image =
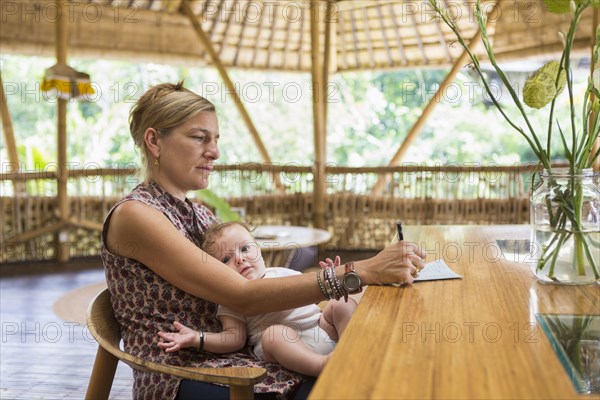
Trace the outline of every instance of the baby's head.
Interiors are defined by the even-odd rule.
[[[266,268],[259,245],[256,243],[247,226],[240,222],[228,222],[224,223],[217,223],[208,228],[205,234],[205,238],[202,248],[205,252],[214,257],[249,280],[260,279],[265,275]]]

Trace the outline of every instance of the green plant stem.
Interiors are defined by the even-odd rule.
[[[487,36],[487,29],[483,14],[481,7],[480,1],[478,0],[476,4],[476,15],[480,30],[483,43],[491,63],[507,89],[514,103],[519,110],[530,132],[534,142],[535,142],[534,151],[544,166],[548,169],[550,169],[550,160],[544,155],[543,148],[537,137],[521,102],[518,96],[511,85],[503,71],[499,67],[495,58],[491,45]],[[507,116],[504,118],[508,120]],[[525,135],[527,139],[530,138]],[[528,140],[529,141],[531,145],[531,140]],[[490,92],[491,97],[493,97]]]
[[[583,203],[583,188],[581,182],[575,182],[575,178],[571,177],[571,184],[576,187],[573,187],[575,195],[573,199],[574,214],[573,229],[575,233],[574,240],[576,262],[578,275],[585,276],[586,272],[585,263],[585,253],[584,249],[585,243],[585,238],[581,218]]]
[[[453,23],[437,5],[436,0],[430,0],[430,4],[436,12],[442,19],[447,26],[454,32],[459,42],[475,66],[475,69],[481,79],[487,94],[489,95],[492,101],[505,120],[520,134],[525,138],[536,155],[546,169],[550,169],[550,164],[546,157],[544,157],[542,148],[533,131],[522,106],[519,108],[533,134],[535,142],[524,132],[522,128],[513,123],[508,116],[493,94],[481,70],[479,61],[476,55],[469,48],[461,34]],[[495,67],[499,72],[503,81],[507,87],[513,99],[520,105],[520,103],[506,77],[499,68],[495,64]],[[483,41],[486,42],[486,36],[487,32],[483,21],[479,21]],[[482,15],[479,7],[478,21]],[[488,41],[486,48],[490,45]],[[487,53],[492,53],[491,50]],[[493,58],[493,54],[490,56]]]
[[[548,278],[555,280],[555,268],[558,256],[560,252],[559,250],[566,241],[570,238],[571,234],[566,232],[562,232],[558,234],[560,235],[558,244],[552,253],[552,257],[550,267],[548,274]]]
[[[595,279],[600,279],[600,271],[599,271],[594,258],[590,251],[589,246],[587,242],[583,242],[585,243],[584,249],[585,249],[586,256],[590,263]],[[582,238],[585,239],[585,237]]]

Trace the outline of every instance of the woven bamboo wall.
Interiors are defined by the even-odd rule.
[[[327,197],[325,207],[325,223],[333,238],[328,246],[334,250],[382,249],[394,235],[394,221],[401,220],[406,224],[508,224],[528,222],[528,193],[532,175],[537,169],[537,165],[491,166],[462,166],[456,165],[434,166],[403,165],[395,167],[327,167]],[[218,165],[210,188],[221,197],[229,199],[231,205],[244,208],[247,221],[253,225],[290,225],[311,226],[313,222],[314,199],[312,191],[314,175],[311,167],[254,164]],[[17,174],[0,174],[0,191],[4,194],[0,199],[0,262],[54,259],[56,253],[53,233],[59,220],[55,196],[56,177],[51,173],[24,173]],[[70,212],[67,233],[71,257],[99,254],[99,227],[112,205],[139,183],[134,169],[69,171]],[[380,176],[390,179],[382,195],[372,194],[375,183]],[[286,192],[276,193],[273,176],[279,176]],[[25,193],[14,193],[15,181],[26,181]],[[87,196],[75,196],[84,192]]]
[[[373,197],[348,193],[333,194],[328,198],[326,221],[333,238],[327,247],[334,249],[382,249],[394,235],[394,221],[401,220],[406,224],[504,224],[529,222],[528,198],[447,200],[443,199],[410,199],[383,197]],[[2,238],[0,263],[36,260],[51,260],[56,254],[53,234],[45,234],[21,244],[10,243],[4,239],[17,234],[43,227],[55,217],[56,202],[53,197],[35,196],[18,198],[4,197],[0,199],[0,209]],[[253,225],[274,224],[309,226],[312,222],[313,196],[309,193],[286,195],[269,195],[232,198],[230,202],[232,206],[245,208],[247,222]],[[101,223],[109,209],[118,199],[114,197],[107,198],[93,197],[75,197],[70,200],[71,212],[79,219]],[[71,257],[99,255],[100,245],[100,234],[96,229],[71,228],[68,239]]]

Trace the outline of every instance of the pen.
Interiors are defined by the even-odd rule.
[[[400,221],[399,220],[396,224],[398,235],[398,239],[399,241],[403,241],[404,240],[402,228],[402,225]]]

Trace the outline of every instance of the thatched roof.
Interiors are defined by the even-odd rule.
[[[327,1],[289,0],[187,0],[226,67],[297,71],[311,71],[310,5],[315,3],[323,43],[327,20],[332,24],[330,39],[332,48],[330,70],[334,72],[371,69],[451,66],[462,51],[453,34],[440,20],[435,18],[425,1],[380,0],[334,0],[328,13]],[[199,41],[188,18],[180,12],[181,0],[77,0],[69,3],[69,55],[165,62],[183,62],[209,66],[211,62]],[[555,53],[563,49],[556,31],[568,29],[569,17],[547,13],[541,0],[516,1],[502,0],[490,32],[499,58],[525,58]],[[54,56],[56,6],[52,0],[0,0],[2,4],[2,28],[0,32],[0,52]],[[458,24],[464,36],[470,38],[477,30],[473,15],[473,0],[445,0],[449,10],[459,18]],[[593,13],[590,9],[583,18],[575,48],[590,52]],[[484,0],[484,4],[491,9],[495,0]]]

